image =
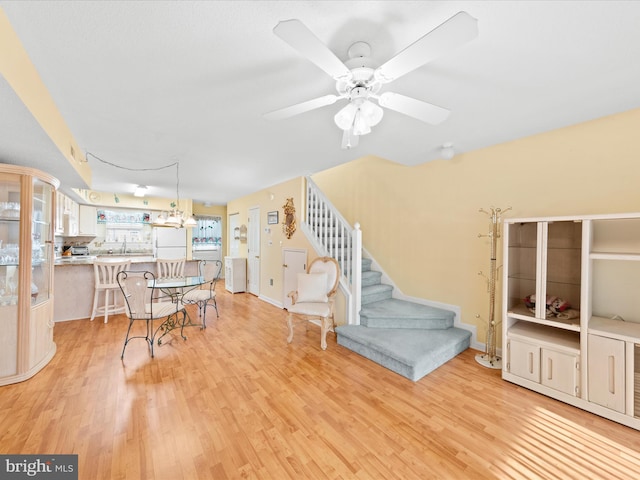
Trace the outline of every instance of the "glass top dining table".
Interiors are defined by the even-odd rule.
[[[188,276],[184,277],[160,278],[148,280],[147,287],[161,290],[176,304],[176,308],[182,308],[180,301],[182,297],[186,292],[184,289],[190,290],[199,286],[207,282],[204,276]],[[189,314],[185,309],[185,313],[182,324],[178,322],[177,317],[171,316],[158,328],[162,333],[157,341],[159,346],[165,335],[175,328],[181,328],[181,335],[183,339],[187,340],[182,331],[185,326],[198,326],[202,329],[205,325],[193,322]]]
[[[182,288],[195,287],[206,283],[205,277],[201,276],[188,276],[186,277],[160,278],[152,279],[148,281],[148,287],[152,287],[161,289],[174,288]]]

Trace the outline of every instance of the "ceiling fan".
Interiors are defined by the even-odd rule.
[[[336,80],[337,94],[329,94],[268,113],[263,116],[270,120],[280,120],[335,103],[339,100],[348,100],[348,104],[335,115],[334,120],[338,127],[343,130],[342,149],[357,146],[359,136],[371,133],[371,127],[381,122],[384,107],[434,125],[443,122],[451,112],[445,108],[393,92],[380,92],[383,85],[389,83],[434,59],[474,39],[478,34],[477,19],[464,12],[459,12],[406,48],[377,68],[370,57],[370,46],[364,42],[356,42],[348,50],[349,59],[344,63],[299,20],[293,19],[279,22],[273,30],[275,34]]]

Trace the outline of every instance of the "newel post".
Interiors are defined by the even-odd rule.
[[[351,324],[360,325],[361,296],[362,292],[362,232],[360,229],[360,225],[357,221],[352,232],[353,261],[352,266],[352,280],[351,284],[352,302],[352,307],[351,318],[349,322]]]

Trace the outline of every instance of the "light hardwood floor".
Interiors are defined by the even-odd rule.
[[[58,352],[48,367],[26,382],[0,388],[0,453],[78,453],[80,479],[289,479],[450,479],[519,478],[631,479],[640,476],[640,432],[502,381],[498,371],[483,368],[474,361],[476,351],[468,350],[419,381],[412,382],[337,345],[333,333],[328,336],[328,350],[319,349],[320,327],[297,325],[293,344],[287,344],[286,312],[247,294],[229,294],[218,288],[219,320],[210,309],[207,330],[189,329],[187,342],[177,337],[156,349],[156,358],[151,360],[144,342],[136,339],[128,346],[123,363],[119,358],[127,322],[123,315],[111,317],[106,325],[99,319],[58,323],[54,329]]]

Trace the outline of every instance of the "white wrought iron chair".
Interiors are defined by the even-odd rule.
[[[174,328],[180,327],[182,339],[186,339],[182,330],[186,321],[186,310],[180,301],[174,303],[164,302],[160,303],[152,301],[154,296],[156,277],[151,271],[120,271],[116,278],[126,301],[126,313],[130,321],[122,351],[121,358],[122,360],[127,345],[133,338],[144,338],[149,345],[151,357],[154,357],[153,345],[158,331],[163,331],[163,336]],[[135,321],[146,321],[145,335],[130,336],[131,330]],[[162,323],[154,330],[152,321],[163,319]],[[182,314],[182,322],[179,321],[179,314]],[[157,341],[160,345],[162,336]]]
[[[201,260],[198,265],[199,275],[203,277],[208,282],[203,284],[198,288],[186,292],[182,297],[183,304],[197,304],[199,313],[203,320],[203,328],[206,328],[206,310],[208,304],[212,304],[216,311],[216,316],[219,317],[218,307],[217,307],[215,287],[220,275],[223,263],[219,260],[211,261]]]
[[[326,351],[326,336],[329,329],[335,332],[334,309],[334,300],[340,276],[340,269],[337,261],[329,257],[318,257],[310,263],[306,273],[298,274],[297,290],[291,292],[287,295],[292,298],[292,304],[289,308],[287,321],[289,330],[287,341],[291,343],[293,339],[293,319],[300,319],[308,321],[319,320],[321,328],[321,348]]]

